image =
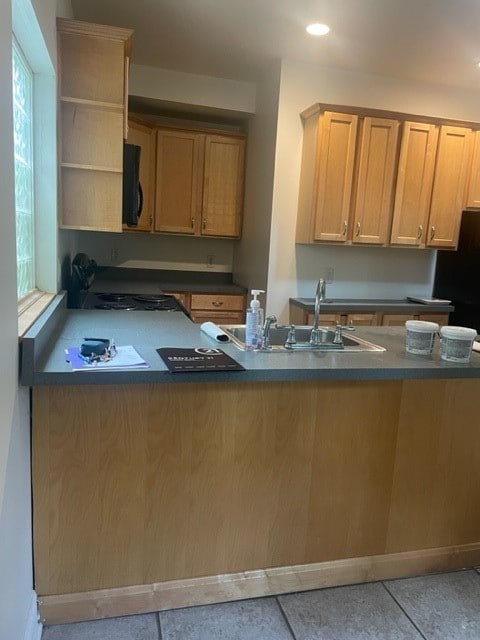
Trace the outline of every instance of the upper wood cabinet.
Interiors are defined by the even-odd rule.
[[[315,105],[303,113],[304,135],[298,206],[296,241],[300,243],[330,242],[348,244],[388,245],[441,248],[455,248],[457,244],[461,213],[466,206],[480,208],[480,132],[478,123],[456,123],[418,116],[418,122],[403,114],[376,110],[324,105]]]
[[[474,139],[473,146],[473,151],[471,168],[469,178],[466,207],[471,208],[480,209],[480,131],[475,131],[473,134]]]
[[[59,64],[60,172],[60,226],[64,228],[121,232],[122,228],[123,141],[126,136],[127,122],[128,70],[133,31],[72,20],[57,19]]]
[[[391,237],[391,244],[411,246],[425,246],[425,242],[435,166],[435,160],[438,138],[438,128],[435,124],[410,122],[403,123],[403,131],[398,169]]]
[[[358,178],[353,215],[352,243],[357,244],[383,244],[387,242],[390,231],[390,220],[393,195],[399,124],[398,120],[366,117],[361,122],[361,132],[359,149]]]
[[[142,209],[137,226],[133,227],[124,226],[124,230],[134,231],[149,232],[153,229],[153,223],[155,200],[155,190],[156,144],[156,133],[155,128],[148,123],[129,117],[127,142],[137,145],[141,147],[140,160],[140,182],[142,197]]]
[[[354,114],[326,111],[322,112],[317,109],[304,114],[304,136],[296,237],[297,242],[330,242],[356,244],[383,244],[387,242],[390,229],[390,215],[393,191],[399,122],[393,119],[370,117],[360,117]]]
[[[350,205],[352,192],[358,119],[355,115],[325,111],[314,110],[304,115],[304,138],[298,210],[296,242],[326,241],[345,242],[347,238]]]
[[[428,226],[428,233],[425,244],[430,247],[441,248],[453,248],[457,247],[462,210],[466,204],[466,190],[469,165],[471,157],[472,130],[464,127],[448,126],[441,126],[440,132]]]
[[[159,232],[200,236],[229,237],[236,238],[241,235],[244,177],[245,151],[245,139],[243,135],[212,134],[186,130],[165,129],[159,128],[157,134],[156,197],[154,230]]]
[[[391,244],[443,248],[455,248],[457,244],[461,213],[466,201],[467,172],[471,158],[472,130],[464,127],[406,122],[404,128],[400,158],[392,229]]]

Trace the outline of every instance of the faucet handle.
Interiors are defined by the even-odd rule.
[[[343,326],[339,324],[337,324],[335,330],[335,332],[333,340],[332,339],[333,344],[343,344],[343,339],[342,332]]]

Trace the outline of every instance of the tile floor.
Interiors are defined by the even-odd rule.
[[[330,588],[306,592],[175,610],[96,621],[44,627],[42,640],[374,640],[480,640],[480,567],[453,572],[350,586]]]

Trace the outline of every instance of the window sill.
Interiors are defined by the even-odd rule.
[[[46,293],[36,290],[18,301],[18,337],[21,338],[45,310],[55,297],[56,294],[52,293]]]

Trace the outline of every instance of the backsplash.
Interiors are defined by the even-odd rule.
[[[118,266],[132,268],[159,269],[189,271],[224,272],[228,273],[232,272],[234,241],[203,238],[193,238],[173,236],[163,236],[130,232],[115,234],[83,231],[75,234],[76,252],[85,252],[99,264],[110,266]]]

